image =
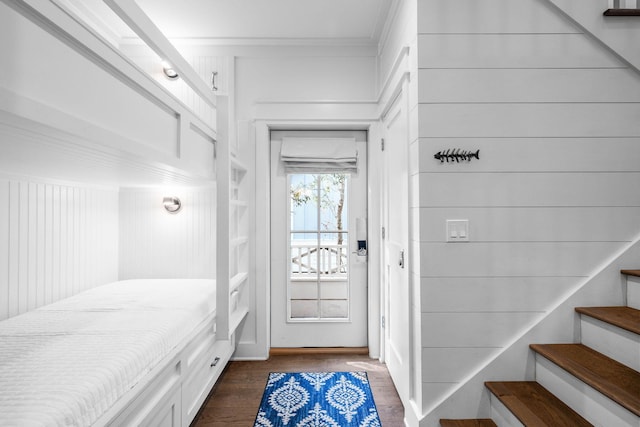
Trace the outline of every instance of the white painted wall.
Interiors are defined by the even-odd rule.
[[[596,267],[630,242],[640,230],[640,199],[636,190],[640,176],[640,120],[640,77],[609,51],[563,17],[547,1],[527,0],[516,3],[506,0],[446,2],[418,0],[418,53],[419,142],[412,154],[418,161],[418,170],[413,177],[420,205],[415,209],[419,238],[421,290],[422,405],[425,415],[527,327],[541,317],[566,291],[594,273]],[[441,164],[432,155],[446,148],[480,149],[480,160],[459,164]],[[469,218],[471,243],[445,243],[445,220]],[[480,404],[464,402],[466,415]]]
[[[0,320],[17,315],[99,285],[118,279],[118,190],[113,188],[91,188],[83,185],[54,183],[42,180],[11,177],[0,177]]]
[[[592,34],[595,39],[614,52],[638,70],[640,70],[640,50],[637,46],[637,42],[640,38],[640,29],[637,18],[613,17],[603,16],[603,12],[613,6],[613,0],[598,0],[587,2],[576,0],[545,0],[557,7],[560,12],[565,14],[573,20],[588,33]],[[621,1],[621,7],[636,7],[636,1]]]
[[[216,215],[215,188],[168,188],[147,189],[125,188],[120,189],[120,213],[119,280],[143,278],[215,278]],[[164,196],[176,196],[182,201],[182,208],[177,214],[170,214],[163,208],[162,201]]]
[[[320,101],[335,101],[342,102],[371,101],[376,99],[376,57],[371,48],[307,47],[303,49],[298,47],[279,48],[274,47],[257,50],[238,56],[235,62],[236,76],[236,120],[249,120],[255,117],[253,112],[256,104],[274,102],[293,102],[314,103]]]

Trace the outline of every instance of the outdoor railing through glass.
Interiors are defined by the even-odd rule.
[[[348,246],[346,243],[342,244],[324,244],[318,245],[316,241],[312,243],[306,242],[301,242],[291,241],[291,280],[306,278],[313,279],[318,279],[319,275],[326,278],[330,277],[335,278],[346,279],[348,271]]]

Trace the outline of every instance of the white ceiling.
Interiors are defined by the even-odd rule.
[[[271,39],[324,41],[329,40],[340,40],[367,43],[376,43],[382,31],[392,0],[196,0],[136,0],[139,5],[164,33],[169,39],[234,40]]]
[[[180,0],[134,0],[168,38],[175,42],[204,44],[209,43],[216,44],[289,43],[304,44],[341,43],[374,45],[378,43],[388,15],[392,9],[391,5],[398,0]],[[107,38],[117,44],[138,42],[137,35],[116,16],[102,0],[57,0],[69,7],[85,19]]]

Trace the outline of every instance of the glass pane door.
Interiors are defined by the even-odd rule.
[[[288,257],[290,259],[287,290],[288,321],[349,321],[349,259],[348,186],[349,174],[329,173],[331,174],[289,174],[289,205],[290,211]]]

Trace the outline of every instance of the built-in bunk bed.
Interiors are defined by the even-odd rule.
[[[239,200],[239,188],[245,169],[228,146],[226,99],[217,97],[132,0],[106,0],[105,4],[159,56],[172,62],[195,102],[183,101],[91,25],[70,0],[0,0],[0,50],[5,68],[0,75],[0,205],[0,300],[0,346],[0,426],[129,426],[189,426],[235,349],[235,331],[247,312],[240,289],[247,278],[246,267],[240,267],[245,239],[237,236],[244,203]],[[137,231],[146,227],[147,209],[157,209],[168,217],[186,214],[181,230],[197,230],[198,245],[209,248],[194,255],[187,247],[153,257],[154,245],[173,245],[171,237],[151,241],[154,235]],[[176,185],[206,195],[190,205],[175,197]],[[144,212],[132,220],[128,208]],[[207,215],[187,213],[198,206]],[[94,224],[90,235],[84,232],[88,223]]]

